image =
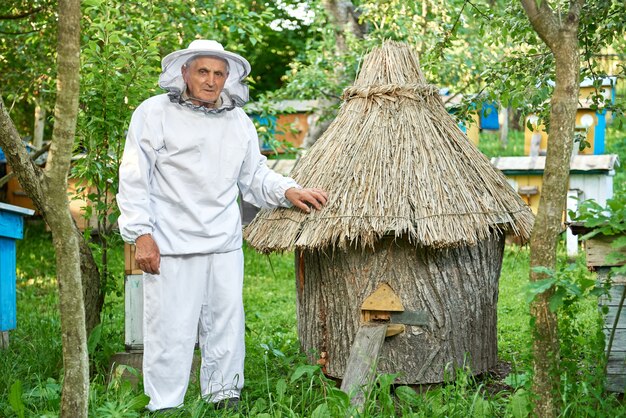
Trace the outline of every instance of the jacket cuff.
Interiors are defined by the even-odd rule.
[[[143,235],[152,234],[154,229],[150,228],[146,227],[147,228],[142,228],[132,231],[126,231],[122,233],[122,237],[124,241],[130,244],[135,244],[136,239]]]
[[[294,205],[286,198],[285,193],[288,189],[292,188],[296,188],[301,189],[302,187],[296,183],[294,179],[289,179],[285,183],[281,184],[279,188],[279,197],[280,205],[283,207],[290,208]]]

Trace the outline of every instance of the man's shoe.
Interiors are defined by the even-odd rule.
[[[166,408],[153,411],[149,413],[150,418],[151,417],[173,417],[178,416],[181,412],[181,410],[177,408],[171,407],[173,408]]]
[[[233,397],[229,398],[223,399],[214,404],[216,410],[222,410],[227,409],[231,410],[238,411],[240,399],[237,397]]]

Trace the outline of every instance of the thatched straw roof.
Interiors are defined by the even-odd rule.
[[[503,174],[492,167],[489,161],[468,139],[445,109],[436,87],[426,83],[416,55],[407,45],[389,41],[366,56],[354,86],[344,91],[342,106],[336,118],[324,134],[297,164],[291,174],[303,187],[320,187],[329,193],[329,203],[321,210],[307,214],[297,209],[262,210],[246,229],[245,236],[251,245],[261,251],[358,246],[371,246],[383,235],[405,236],[416,245],[440,248],[474,244],[490,235],[493,229],[511,231],[525,240],[529,238],[534,217],[528,207],[508,184]]]

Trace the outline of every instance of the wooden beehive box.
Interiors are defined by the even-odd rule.
[[[597,272],[598,280],[603,283],[610,279],[612,285],[608,296],[602,296],[598,302],[600,308],[607,307],[608,311],[604,319],[605,347],[608,359],[606,389],[610,391],[624,393],[626,386],[626,311],[619,306],[624,303],[623,298],[626,293],[626,276],[613,274],[609,277],[610,269],[618,264],[607,261],[607,255],[615,250],[610,245],[618,236],[598,235],[584,242],[587,256],[587,266]],[[626,249],[621,251],[626,255]]]
[[[16,315],[16,240],[23,238],[23,233],[24,217],[33,215],[34,211],[26,208],[0,203],[0,349],[8,347],[9,341],[9,336],[8,331],[16,328],[17,321]]]

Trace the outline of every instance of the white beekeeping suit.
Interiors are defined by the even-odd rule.
[[[189,47],[166,56],[162,62],[163,72],[158,83],[169,93],[149,98],[138,107],[132,116],[120,170],[120,185],[117,200],[121,213],[119,220],[120,231],[125,241],[132,243],[140,236],[150,234],[160,249],[160,274],[144,274],[144,387],[151,399],[148,409],[158,410],[182,405],[187,387],[198,325],[202,352],[201,393],[211,402],[238,397],[243,383],[244,339],[244,320],[242,296],[243,268],[241,221],[237,200],[240,191],[246,201],[261,207],[291,206],[284,193],[287,189],[298,186],[295,181],[271,171],[265,164],[265,157],[260,154],[255,128],[241,107],[248,99],[248,90],[244,80],[251,70],[248,62],[241,56],[225,51],[217,41],[193,41]],[[227,61],[229,73],[216,108],[209,108],[192,103],[187,97],[181,67],[194,56],[215,56]]]

